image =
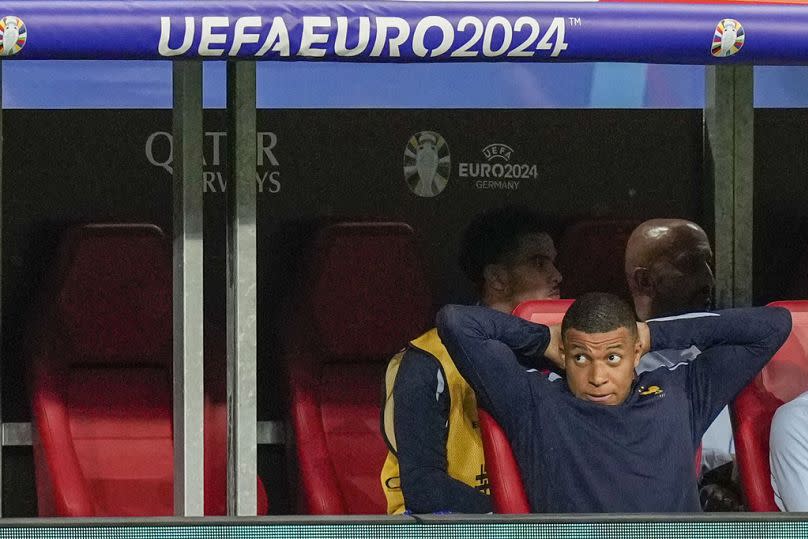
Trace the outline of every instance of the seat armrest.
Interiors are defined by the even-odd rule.
[[[41,464],[39,473],[46,473],[48,477],[37,477],[37,489],[45,488],[49,490],[48,497],[53,504],[51,508],[40,508],[40,516],[95,516],[95,507],[87,483],[81,471],[70,434],[68,415],[61,400],[54,397],[53,393],[44,385],[36,385],[32,401],[34,425],[33,432],[33,442],[35,457]],[[43,510],[48,513],[54,511],[54,515],[44,514]]]

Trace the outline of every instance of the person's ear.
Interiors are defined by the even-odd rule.
[[[654,288],[654,281],[649,268],[643,267],[635,267],[632,272],[631,277],[635,289],[642,295],[652,295]]]
[[[506,270],[501,264],[489,264],[484,267],[483,274],[485,280],[485,284],[489,289],[494,290],[500,293],[506,293],[509,285]]]
[[[635,370],[638,366],[643,354],[643,345],[639,337],[635,340],[634,353],[634,359],[633,364]]]

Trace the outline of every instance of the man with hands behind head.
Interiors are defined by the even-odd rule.
[[[769,307],[723,311],[694,317],[637,324],[630,306],[610,294],[587,294],[578,299],[569,309],[559,330],[479,307],[447,306],[438,314],[437,329],[460,372],[475,391],[479,403],[502,425],[513,447],[533,512],[690,512],[701,511],[692,459],[706,429],[723,407],[747,384],[780,347],[790,332],[791,320],[787,310]],[[637,375],[634,371],[644,353],[658,349],[680,349],[696,346],[702,351],[699,361],[683,364],[674,369],[659,369]],[[525,365],[542,354],[564,366],[565,377],[552,382],[537,372],[526,372]]]

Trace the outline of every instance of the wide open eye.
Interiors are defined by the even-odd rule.
[[[587,356],[583,354],[578,354],[573,357],[574,362],[577,364],[583,364],[587,362],[588,360]]]
[[[618,363],[622,360],[622,356],[618,354],[610,354],[607,358],[608,363],[613,365]]]

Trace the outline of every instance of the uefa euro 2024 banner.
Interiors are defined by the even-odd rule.
[[[808,5],[715,3],[711,4],[574,1],[561,3],[515,2],[265,0],[214,2],[186,1],[71,0],[13,0],[0,3],[0,59],[199,59],[314,60],[388,62],[509,61],[616,61],[703,64],[725,63],[808,64]]]

